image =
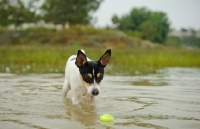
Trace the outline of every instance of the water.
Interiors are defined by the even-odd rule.
[[[131,129],[135,128],[140,129],[150,128],[155,129],[200,129],[200,69],[190,68],[166,68],[168,69],[159,70],[157,74],[153,74],[145,76],[105,76],[104,80],[102,83],[100,95],[96,98],[94,103],[89,102],[85,97],[79,106],[73,104],[72,106],[69,98],[63,101],[61,93],[64,78],[63,74],[30,74],[24,75],[0,73],[0,128],[3,129],[23,129],[65,129],[63,128],[76,129],[92,128],[99,129]],[[114,123],[101,123],[98,118],[105,113],[112,114],[115,118]]]

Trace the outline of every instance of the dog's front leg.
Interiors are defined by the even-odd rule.
[[[66,98],[67,94],[70,89],[70,86],[67,80],[66,79],[63,85],[62,94],[63,94],[63,98]]]
[[[79,93],[76,92],[78,91],[74,91],[72,97],[72,104],[79,104],[81,98],[81,94]]]
[[[72,99],[72,104],[79,104],[81,97],[82,96],[77,95],[79,96],[73,96]]]
[[[77,98],[76,97],[72,97],[72,104],[79,104],[79,102]]]

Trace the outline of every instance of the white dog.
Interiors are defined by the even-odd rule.
[[[109,48],[104,54],[98,61],[91,61],[85,54],[84,50],[78,50],[77,55],[74,55],[70,56],[67,62],[65,72],[65,78],[63,88],[63,98],[66,98],[68,92],[71,88],[72,94],[72,100],[73,104],[78,104],[82,96],[84,96],[88,94],[91,96],[91,100],[92,99],[100,93],[100,83],[103,78],[104,74],[104,69],[109,61],[111,57],[111,51]]]

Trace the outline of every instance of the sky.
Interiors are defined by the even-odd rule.
[[[171,28],[179,30],[182,28],[187,28],[185,29],[191,28],[200,30],[200,0],[104,0],[101,4],[98,10],[93,14],[97,19],[96,23],[95,24],[96,27],[104,27],[107,25],[112,25],[111,17],[115,14],[120,17],[125,14],[126,14],[130,13],[131,9],[135,7],[147,7],[149,10],[154,11],[161,11],[166,13],[168,17],[171,24]]]

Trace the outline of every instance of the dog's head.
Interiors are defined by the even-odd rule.
[[[100,84],[104,76],[104,67],[106,67],[111,57],[111,51],[109,48],[104,54],[98,61],[88,61],[86,55],[80,50],[78,50],[77,57],[75,63],[76,65],[79,69],[80,73],[80,77],[81,79],[84,83],[87,89],[89,94],[93,96],[97,96],[99,94],[100,90]]]

